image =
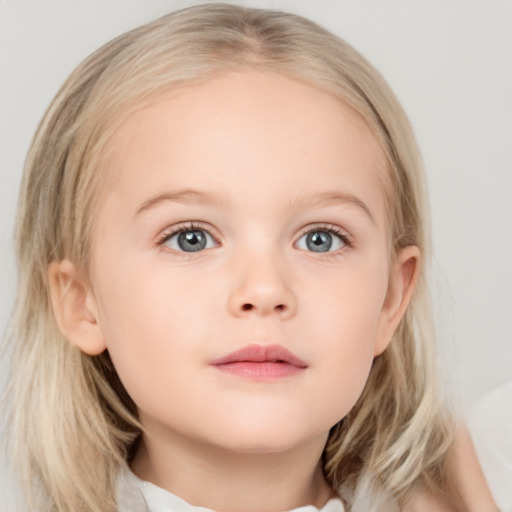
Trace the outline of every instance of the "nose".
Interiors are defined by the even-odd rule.
[[[228,299],[228,309],[235,316],[244,317],[249,315],[274,316],[284,320],[292,317],[296,314],[297,304],[296,297],[289,285],[290,278],[283,266],[267,255],[253,255],[232,269],[232,274],[236,278]]]

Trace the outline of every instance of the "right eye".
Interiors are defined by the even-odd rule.
[[[305,233],[301,237],[296,244],[297,248],[308,251],[318,253],[336,252],[345,247],[350,245],[346,235],[342,234],[335,226],[325,227],[319,226]]]
[[[203,229],[193,228],[187,228],[165,235],[160,244],[176,251],[183,252],[197,252],[214,247],[217,245],[214,239],[208,232]]]

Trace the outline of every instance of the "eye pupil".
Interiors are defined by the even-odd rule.
[[[332,238],[331,234],[325,231],[313,231],[308,234],[306,238],[306,242],[308,249],[314,252],[326,252],[330,250],[332,245]]]
[[[200,251],[206,247],[207,241],[205,234],[202,230],[190,230],[179,233],[177,242],[179,246],[183,251],[190,252]]]

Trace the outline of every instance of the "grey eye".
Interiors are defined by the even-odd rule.
[[[327,252],[337,250],[343,247],[345,243],[341,236],[334,233],[323,230],[315,230],[307,233],[301,237],[297,243],[297,248],[313,252]]]
[[[210,234],[203,230],[197,229],[193,229],[191,230],[184,230],[169,237],[165,244],[170,248],[178,251],[187,252],[196,252],[216,246],[215,242]]]

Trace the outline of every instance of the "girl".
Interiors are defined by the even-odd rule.
[[[453,423],[445,411],[437,390],[429,308],[424,271],[428,258],[428,228],[421,163],[408,121],[384,79],[350,46],[307,20],[287,14],[216,4],[184,9],[121,36],[91,55],[68,79],[45,115],[29,153],[20,197],[17,246],[20,272],[19,293],[10,336],[14,350],[9,443],[33,510],[84,511],[135,510],[191,510],[191,506],[222,510],[287,510],[303,507],[356,511],[442,508],[450,485],[444,476]],[[492,500],[486,497],[474,506],[492,511]]]

